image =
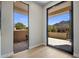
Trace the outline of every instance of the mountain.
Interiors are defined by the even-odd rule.
[[[60,28],[69,28],[70,24],[70,21],[62,21],[53,25],[54,26]]]
[[[48,25],[48,29],[54,28],[61,29],[66,29],[70,28],[70,21],[62,21],[53,25]]]
[[[60,22],[53,25],[55,26],[66,25],[70,24],[70,21],[62,21]]]

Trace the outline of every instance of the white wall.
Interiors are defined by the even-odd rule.
[[[4,57],[11,55],[13,52],[13,2],[2,2],[1,15],[1,56]]]
[[[79,1],[75,2],[74,3],[74,56],[79,57]]]
[[[43,15],[42,10],[43,10],[41,6],[33,2],[24,2],[28,4],[29,4],[29,48],[31,48],[41,45],[43,42],[43,37],[42,28],[43,18],[42,13]]]

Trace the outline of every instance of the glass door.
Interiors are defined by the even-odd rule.
[[[28,10],[29,6],[23,2],[21,2],[17,1],[19,2],[14,2],[13,6],[14,10],[13,12],[13,16],[14,20],[13,18],[14,22],[14,30],[13,28],[14,32],[13,30],[14,34],[14,53],[20,52],[25,50],[29,48],[29,8]]]
[[[47,36],[47,42],[48,46],[51,46],[58,49],[66,51],[72,53],[72,11],[71,13],[72,9],[71,6],[71,2],[61,2],[47,9],[47,34],[48,38]]]

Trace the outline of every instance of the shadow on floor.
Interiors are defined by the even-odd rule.
[[[72,46],[70,45],[54,45],[55,48],[64,50],[69,52],[72,53]]]

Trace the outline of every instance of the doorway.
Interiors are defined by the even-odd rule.
[[[17,53],[25,50],[29,48],[29,5],[23,2],[19,1],[15,2],[13,4],[13,19],[14,25],[13,30],[14,36],[13,35],[14,38],[13,44],[14,43],[13,45],[14,53]]]
[[[63,2],[58,3],[53,6],[49,7],[47,10],[47,45],[55,48],[63,51],[68,52],[72,54],[73,54],[73,7],[72,9],[73,5],[72,7],[73,3],[71,2],[61,1]]]

